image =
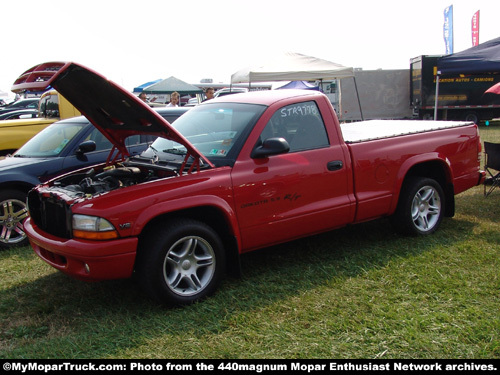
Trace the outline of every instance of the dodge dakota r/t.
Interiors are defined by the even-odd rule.
[[[203,298],[215,291],[224,273],[238,271],[240,255],[253,250],[376,218],[390,217],[398,231],[412,235],[429,235],[438,228],[443,217],[454,215],[454,196],[483,182],[485,174],[480,169],[481,145],[476,124],[464,122],[407,121],[371,121],[340,125],[328,98],[318,91],[282,90],[236,94],[208,101],[193,108],[172,125],[127,91],[93,71],[74,63],[57,63],[48,72],[18,84],[24,87],[50,85],[60,92],[115,144],[123,157],[93,167],[63,175],[36,187],[28,195],[29,216],[23,225],[36,254],[53,267],[76,278],[91,281],[126,278],[136,275],[143,289],[156,300],[174,304],[186,304]],[[128,156],[124,141],[128,136],[145,133],[159,136],[150,148],[138,156]]]

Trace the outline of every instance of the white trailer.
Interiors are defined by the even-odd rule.
[[[401,69],[399,70],[356,70],[354,73],[356,79],[342,79],[337,82],[338,91],[337,102],[333,103],[338,115],[340,121],[345,122],[376,119],[408,119],[412,118],[412,109],[410,103],[410,69]],[[356,93],[357,87],[358,95]]]

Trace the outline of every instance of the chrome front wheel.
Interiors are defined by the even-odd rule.
[[[26,197],[25,194],[19,191],[9,190],[11,191],[4,191],[0,193],[0,246],[5,247],[24,246],[29,242],[24,231],[23,222],[27,217],[28,213],[25,201]]]
[[[165,257],[163,267],[163,274],[166,284],[171,291],[177,295],[186,297],[194,295],[200,292],[208,286],[214,275],[216,267],[216,260],[215,253],[210,243],[203,238],[195,236],[187,236],[180,239],[171,246]]]

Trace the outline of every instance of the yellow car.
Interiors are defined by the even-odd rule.
[[[23,145],[36,134],[49,125],[61,119],[79,116],[80,112],[67,101],[64,97],[54,90],[51,90],[44,93],[40,99],[38,113],[38,117],[36,118],[9,120],[0,121],[0,157],[13,152]]]

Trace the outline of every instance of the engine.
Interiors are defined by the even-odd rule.
[[[47,233],[64,238],[71,238],[71,207],[73,203],[82,199],[86,199],[118,189],[150,181],[177,176],[178,174],[174,169],[153,165],[134,165],[126,162],[101,169],[91,169],[86,172],[68,174],[50,183],[31,190],[28,195],[28,202],[30,215],[34,223]]]
[[[148,166],[124,163],[115,165],[99,170],[91,169],[84,173],[76,173],[65,176],[55,181],[50,189],[56,191],[63,192],[70,197],[75,198],[105,193],[117,189],[133,185],[140,183],[168,177],[176,176],[177,172],[169,168],[147,165]]]
[[[97,174],[94,170],[90,170],[79,182],[68,185],[64,188],[76,194],[80,193],[84,195],[92,195],[106,192],[120,188],[133,185],[145,180],[146,176],[139,167],[114,167]],[[60,180],[53,185],[56,187],[60,187],[64,186],[64,180]]]

